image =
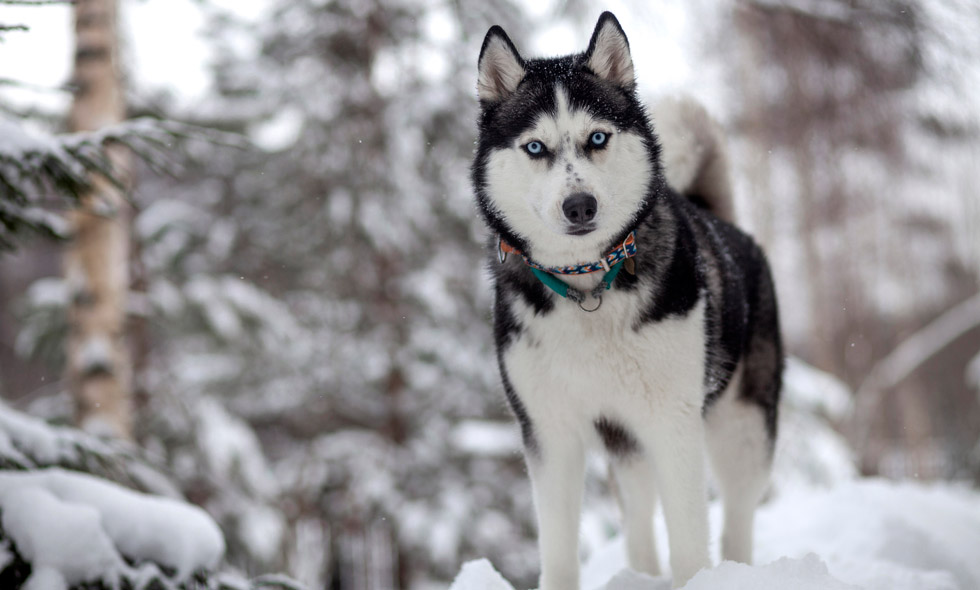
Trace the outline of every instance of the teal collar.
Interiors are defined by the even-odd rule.
[[[497,239],[497,253],[500,263],[504,263],[510,253],[521,256],[538,280],[561,297],[575,301],[583,311],[594,312],[601,306],[603,291],[610,289],[616,277],[626,262],[634,264],[633,258],[636,254],[636,243],[635,232],[630,232],[622,243],[600,260],[595,262],[570,266],[546,267],[538,264],[507,243],[499,235]],[[598,302],[595,308],[590,309],[583,306],[587,295],[554,276],[557,274],[586,274],[606,270],[601,282],[588,294]],[[628,271],[633,272],[632,265]]]
[[[508,254],[515,254],[522,257],[525,263],[532,268],[551,274],[589,274],[595,272],[604,271],[608,273],[615,264],[635,256],[637,251],[636,244],[635,231],[631,231],[622,242],[599,261],[567,266],[542,266],[503,240],[501,236],[497,237],[497,252],[498,258],[501,263],[506,261]]]
[[[589,294],[599,303],[593,308],[586,308],[583,304],[586,298],[586,293],[572,287],[552,274],[531,266],[531,271],[543,284],[562,297],[576,302],[583,311],[592,312],[598,310],[602,303],[602,293],[611,288],[612,284],[626,262],[622,260],[615,264],[606,272],[598,285]]]

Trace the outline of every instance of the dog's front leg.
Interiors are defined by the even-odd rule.
[[[681,402],[658,414],[649,435],[668,533],[673,588],[681,587],[699,570],[710,565],[708,548],[707,500],[706,496],[704,452],[704,428],[699,405]]]
[[[579,568],[578,559],[580,514],[584,481],[584,445],[572,435],[539,439],[535,452],[528,454],[527,461],[534,491],[534,499],[538,522],[538,539],[541,564],[540,590],[579,590]]]

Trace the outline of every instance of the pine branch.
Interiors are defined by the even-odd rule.
[[[22,25],[10,25],[0,24],[0,43],[5,42],[4,34],[11,32],[25,32],[29,30],[28,26]],[[0,78],[0,85],[3,85],[3,80]]]
[[[15,79],[0,77],[0,87],[4,86],[28,89],[35,92],[42,92],[67,94],[72,92],[72,87],[67,83],[60,86],[48,86],[30,83]],[[0,104],[0,112],[5,112],[14,116],[28,116],[35,112],[31,109],[15,110],[12,105],[6,104]],[[29,30],[27,27],[22,30]]]
[[[244,148],[251,144],[244,137],[176,122],[145,118],[128,121],[96,131],[53,136],[29,133],[9,119],[0,118],[0,237],[0,251],[13,249],[16,245],[15,234],[29,230],[49,236],[61,235],[56,224],[44,223],[45,217],[38,214],[41,199],[53,192],[73,202],[90,189],[93,177],[99,177],[121,187],[121,180],[106,153],[106,148],[113,144],[124,145],[155,171],[162,174],[174,174],[180,167],[174,152],[182,143],[198,141],[224,147]]]
[[[137,455],[137,451],[121,443],[100,439],[73,428],[53,426],[44,421],[21,413],[0,402],[0,474],[7,472],[39,472],[51,467],[89,474],[129,488],[160,496],[180,498],[181,494],[162,473],[156,471]],[[136,561],[124,552],[126,547],[117,543],[115,548],[126,562],[122,565],[107,563],[105,571],[89,572],[97,576],[91,581],[70,585],[71,590],[107,590],[114,588],[181,590],[306,590],[303,585],[282,574],[266,575],[250,580],[220,569],[199,569],[180,578],[172,564],[163,564],[145,560]],[[34,570],[31,553],[22,553],[4,522],[0,526],[0,588],[15,590],[24,586]],[[32,587],[41,586],[35,579]]]
[[[0,469],[13,470],[31,470],[48,467],[58,467],[92,474],[140,490],[158,493],[172,493],[174,488],[168,483],[165,487],[160,484],[165,478],[154,470],[149,464],[136,454],[136,449],[116,441],[101,439],[76,429],[51,425],[42,420],[26,415],[0,402]]]

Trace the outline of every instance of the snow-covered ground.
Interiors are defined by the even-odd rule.
[[[850,448],[829,423],[839,422],[852,411],[852,396],[843,383],[795,358],[787,359],[770,498],[756,512],[754,566],[727,562],[719,563],[718,539],[722,520],[721,505],[716,501],[711,504],[712,555],[717,567],[700,572],[683,588],[695,590],[980,590],[980,493],[952,483],[930,484],[858,478]],[[668,590],[670,586],[666,528],[660,512],[655,519],[660,563],[667,576],[654,578],[628,570],[622,537],[604,541],[591,523],[597,520],[618,526],[586,502],[581,545],[591,553],[581,566],[581,590]],[[485,559],[466,563],[449,590],[515,590]],[[463,439],[473,448],[486,447],[490,432],[473,428]]]
[[[936,485],[868,479],[844,483],[828,490],[794,490],[781,495],[759,509],[756,523],[755,566],[726,562],[696,575],[684,588],[688,590],[969,590],[980,588],[980,495],[950,484]],[[651,578],[626,568],[624,544],[618,537],[594,553],[582,566],[582,590],[669,590],[670,577]],[[450,590],[514,590],[485,559],[465,564]],[[712,505],[712,530],[717,538],[721,520],[720,505]],[[661,540],[666,539],[666,529],[660,514],[654,523]],[[667,566],[667,555],[660,554],[661,564]]]

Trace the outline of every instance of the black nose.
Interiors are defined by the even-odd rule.
[[[573,194],[564,200],[562,206],[563,212],[566,218],[573,224],[584,224],[593,220],[596,214],[597,208],[597,201],[591,194],[581,192]]]

